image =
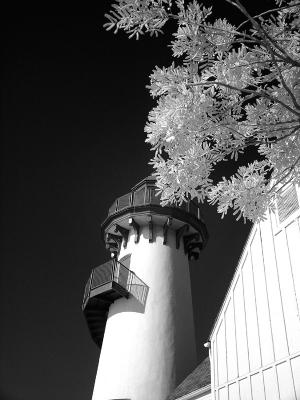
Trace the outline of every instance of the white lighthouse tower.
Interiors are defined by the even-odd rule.
[[[83,303],[83,309],[92,337],[101,350],[97,374],[94,387],[93,400],[165,400],[169,394],[196,365],[196,353],[189,267],[189,259],[193,258],[197,259],[200,251],[206,243],[208,236],[198,208],[191,202],[179,207],[162,207],[155,193],[155,178],[150,176],[139,183],[127,194],[117,199],[109,210],[108,216],[102,225],[102,234],[107,247],[113,255],[112,260],[94,269],[87,283]]]

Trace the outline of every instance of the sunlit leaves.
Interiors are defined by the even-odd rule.
[[[162,28],[168,20],[168,16],[167,11],[170,6],[170,1],[166,0],[117,0],[115,4],[112,5],[112,10],[104,16],[107,18],[108,22],[103,25],[108,30],[114,29],[114,34],[120,29],[122,29],[128,33],[130,38],[134,37],[137,39],[146,32],[156,36],[160,33],[162,33]]]
[[[155,68],[150,77],[149,89],[152,96],[157,99],[157,104],[151,111],[145,128],[147,139],[154,153],[151,163],[156,171],[157,184],[162,196],[163,204],[186,201],[190,197],[202,201],[206,199],[217,206],[219,213],[223,216],[231,209],[236,217],[254,221],[263,217],[266,207],[271,205],[278,187],[289,182],[300,183],[300,51],[300,2],[296,0],[275,1],[273,12],[267,12],[252,18],[239,0],[227,0],[245,16],[245,22],[238,27],[223,19],[213,17],[212,8],[205,8],[199,1],[169,0],[118,0],[108,17],[107,29],[123,29],[131,37],[138,37],[143,33],[159,34],[169,19],[176,20],[177,27],[170,45],[177,63],[167,67]],[[239,161],[240,155],[245,153],[249,147],[255,147],[260,159],[244,166],[237,163],[237,168],[231,177],[224,177],[219,183],[213,180],[214,173],[220,164],[227,160]]]

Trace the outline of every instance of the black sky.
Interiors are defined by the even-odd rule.
[[[152,171],[147,164],[150,155],[143,130],[147,115],[153,103],[145,87],[150,73],[155,65],[168,65],[171,60],[166,38],[129,41],[123,34],[115,35],[102,29],[104,11],[108,9],[107,2],[95,10],[80,10],[72,15],[65,13],[16,16],[12,14],[7,15],[4,32],[1,121],[2,142],[1,149],[1,263],[0,400],[54,400],[58,399],[87,400],[91,399],[99,354],[97,348],[91,340],[81,312],[83,289],[91,268],[106,261],[109,256],[100,240],[100,225],[114,199],[123,194]],[[229,216],[222,221],[213,208],[203,205],[203,211],[210,235],[210,242],[198,261],[191,266],[192,285],[199,361],[207,354],[202,345],[207,337],[230,280],[249,229]],[[230,9],[219,5],[219,14],[226,15]]]

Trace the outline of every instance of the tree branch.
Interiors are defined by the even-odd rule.
[[[257,15],[252,18],[254,19],[259,18],[265,15],[275,12],[294,7],[300,5],[300,2],[292,5],[281,7],[276,8],[268,10],[269,11],[262,12],[262,13]],[[237,29],[239,29],[245,24],[250,21],[247,19],[238,26]]]
[[[269,93],[262,89],[259,92],[248,89],[238,88],[234,86],[220,82],[216,81],[210,81],[212,82],[206,81],[208,82],[190,83],[186,85],[189,86],[206,86],[217,85],[222,86],[235,91],[243,92],[249,94],[254,94],[268,99],[276,103],[280,104],[289,111],[295,115],[299,117],[300,113],[299,113],[283,102],[275,97],[271,96]]]
[[[299,156],[294,163],[290,166],[286,168],[282,171],[280,171],[280,175],[286,171],[288,170],[288,172],[283,176],[271,187],[270,192],[274,190],[275,187],[279,185],[282,181],[288,177],[295,168],[297,164],[300,160],[300,154]],[[274,179],[276,179],[275,176]]]
[[[293,62],[293,65],[298,65],[296,66],[300,67],[300,63],[290,57],[283,48],[276,43],[276,42],[263,28],[248,12],[245,7],[241,4],[239,0],[226,0],[226,1],[240,10],[247,18],[258,31],[261,34],[262,38],[266,38],[270,41],[273,46],[277,48],[281,53],[285,55],[285,60],[288,62]],[[268,42],[265,40],[266,45],[269,47]]]

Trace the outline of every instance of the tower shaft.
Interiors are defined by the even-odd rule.
[[[192,303],[188,259],[184,251],[183,244],[176,250],[176,235],[174,230],[169,230],[167,243],[163,244],[164,240],[163,227],[155,224],[155,241],[149,243],[149,230],[147,226],[141,227],[139,242],[135,244],[135,236],[133,230],[130,231],[128,243],[126,249],[122,247],[119,257],[119,261],[125,256],[131,254],[130,269],[150,287],[144,305],[133,296],[128,299],[122,298],[117,300],[110,306],[94,390],[93,400],[123,399],[140,400],[165,400],[167,396],[195,365],[196,357]]]

